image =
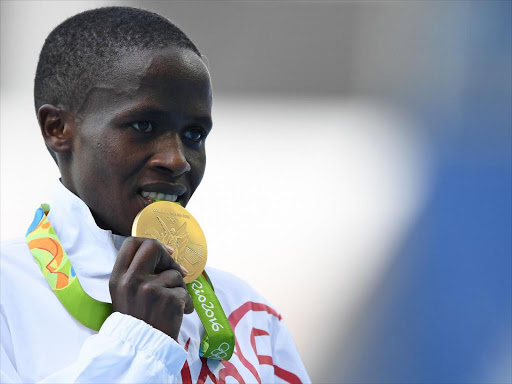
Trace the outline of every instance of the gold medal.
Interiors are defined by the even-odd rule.
[[[132,236],[157,239],[164,244],[171,246],[174,250],[172,257],[189,272],[184,279],[185,283],[189,283],[193,281],[203,272],[207,258],[207,253],[206,240],[202,230],[195,218],[184,208],[178,204],[166,201],[159,201],[146,206],[135,218],[132,227]]]

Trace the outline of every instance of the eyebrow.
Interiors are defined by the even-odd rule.
[[[118,113],[114,115],[114,119],[125,119],[130,118],[133,116],[144,115],[148,115],[158,117],[164,117],[168,114],[160,109],[151,107],[129,107],[123,111]]]
[[[211,117],[207,116],[197,116],[190,119],[191,120],[195,122],[199,122],[202,125],[206,127],[209,132],[212,128],[213,124]]]
[[[142,107],[133,107],[128,109],[113,116],[114,119],[119,120],[128,119],[133,117],[142,115],[146,116],[150,116],[156,118],[164,119],[168,117],[169,113],[158,108],[150,106],[144,106]],[[185,115],[185,121],[199,123],[204,126],[209,130],[211,130],[213,123],[211,117],[207,115],[195,116],[190,115],[190,116]]]

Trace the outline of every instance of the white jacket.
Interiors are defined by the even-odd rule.
[[[198,352],[204,329],[196,313],[185,315],[177,342],[170,337],[140,320],[124,314],[114,313],[106,320],[99,332],[84,327],[67,312],[50,288],[27,246],[24,238],[3,243],[1,249],[0,303],[1,339],[0,382],[95,383],[179,383],[214,382],[255,383],[310,382],[292,339],[279,314],[267,301],[243,281],[225,272],[207,268],[217,295],[232,324],[236,339],[235,353],[228,362],[201,359]],[[109,279],[122,239],[96,226],[88,207],[58,182],[48,217],[70,259],[81,285],[90,296],[100,301],[111,302],[108,285]]]

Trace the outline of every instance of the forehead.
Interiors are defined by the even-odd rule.
[[[170,112],[194,115],[209,115],[211,111],[211,85],[209,72],[203,60],[195,53],[186,49],[172,48],[157,50],[138,50],[120,54],[107,75],[96,84],[89,89],[79,111],[81,115],[95,113],[99,110],[113,113],[120,110],[143,105],[151,106]]]

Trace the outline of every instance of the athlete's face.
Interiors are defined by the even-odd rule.
[[[190,50],[168,49],[160,51],[147,51],[131,53],[123,57],[113,70],[109,82],[95,86],[88,94],[76,118],[68,173],[63,173],[63,183],[87,204],[99,226],[123,235],[130,235],[132,223],[138,212],[151,202],[153,198],[178,201],[185,206],[200,183],[205,169],[205,140],[211,128],[211,85],[208,71],[202,60]]]

